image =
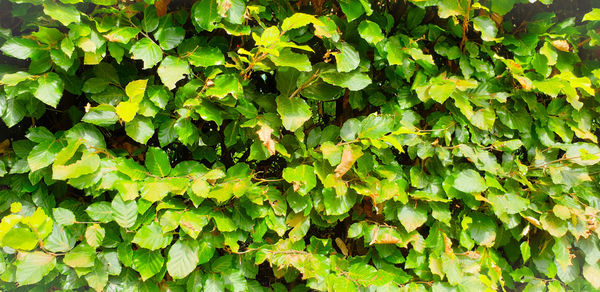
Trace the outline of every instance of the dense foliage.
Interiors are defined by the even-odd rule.
[[[392,291],[594,290],[600,288],[599,212],[600,208],[599,87],[600,11],[585,1],[546,1],[508,0],[421,0],[372,2],[365,0],[202,0],[196,1],[38,0],[1,1],[0,114],[0,143],[0,290],[38,291],[88,289],[115,291],[223,291],[267,290]]]

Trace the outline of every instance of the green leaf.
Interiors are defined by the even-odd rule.
[[[37,51],[38,45],[35,41],[30,39],[16,38],[10,38],[1,46],[0,50],[5,54],[12,57],[24,60],[30,57]]]
[[[111,205],[107,202],[103,201],[101,202],[97,202],[92,204],[87,207],[85,211],[92,220],[101,222],[102,223],[107,223],[113,220],[113,215]]]
[[[336,59],[337,72],[349,72],[357,68],[360,62],[360,56],[358,52],[349,43],[344,42],[335,46],[341,51],[333,53]]]
[[[56,260],[55,256],[39,251],[33,251],[35,252],[21,254],[16,263],[16,267],[15,280],[21,285],[28,285],[37,283],[42,280],[42,278],[50,273],[56,267]]]
[[[487,189],[485,182],[481,176],[475,170],[467,169],[469,170],[464,170],[459,173],[455,178],[453,187],[458,190],[462,192],[469,193],[481,193]]]
[[[140,273],[143,281],[145,281],[149,278],[160,272],[164,263],[164,259],[160,252],[161,251],[152,251],[145,249],[141,248],[133,251],[133,268]]]
[[[600,9],[598,8],[593,8],[592,11],[591,11],[587,13],[583,16],[582,21],[600,21]],[[599,287],[594,287],[597,288]]]
[[[196,28],[199,33],[203,30],[211,31],[215,28],[217,23],[220,19],[217,8],[218,8],[217,0],[201,0],[194,3],[192,7],[191,14],[192,22]]]
[[[18,71],[18,72],[10,74],[4,74],[1,79],[0,82],[2,85],[13,86],[14,86],[23,81],[31,79],[31,75],[26,72],[22,71]]]
[[[481,32],[481,39],[485,41],[494,41],[497,33],[497,30],[496,25],[493,20],[486,16],[478,16],[473,19],[473,25],[474,29]]]
[[[212,66],[221,65],[225,63],[224,55],[218,48],[214,47],[199,47],[192,52],[187,58],[192,66],[196,66],[207,67]]]
[[[99,247],[104,239],[105,235],[105,230],[100,225],[95,223],[96,224],[89,225],[86,230],[85,233],[86,242],[91,246],[95,248]]]
[[[493,0],[491,4],[491,10],[501,15],[505,15],[506,14],[513,9],[514,3],[515,5],[516,0]]]
[[[312,71],[312,66],[306,54],[301,54],[293,52],[290,48],[285,48],[280,51],[278,56],[273,55],[269,55],[270,60],[277,66],[287,67],[291,67],[304,72],[308,72]]]
[[[95,248],[83,243],[82,243],[64,255],[63,262],[67,265],[74,268],[84,268],[93,267],[96,256]]]
[[[127,135],[137,142],[142,144],[146,144],[149,139],[154,135],[155,130],[151,119],[147,117],[138,116],[129,122],[125,124],[125,130]]]
[[[199,261],[198,258],[199,249],[199,245],[197,241],[189,240],[183,240],[179,239],[170,249],[168,255],[167,270],[171,276],[175,279],[179,279],[187,277],[196,267]]]
[[[35,171],[45,167],[53,163],[55,158],[62,148],[63,144],[58,141],[47,141],[39,144],[33,148],[27,157],[28,164],[31,171]]]
[[[409,205],[405,205],[400,208],[398,212],[398,219],[405,228],[407,232],[411,232],[415,230],[426,222],[428,217],[427,214],[427,210],[423,204],[419,204],[415,207],[414,205],[409,203]]]
[[[105,104],[101,104],[97,106],[90,108],[88,112],[83,116],[82,121],[96,125],[101,126],[109,126],[115,124],[119,119],[117,115],[116,110],[112,105]]]
[[[31,250],[35,248],[38,242],[38,239],[35,233],[32,232],[29,228],[19,227],[14,227],[6,232],[3,230],[5,233],[1,240],[0,245],[3,246],[18,250]]]
[[[361,37],[365,40],[372,45],[376,45],[385,38],[378,24],[367,20],[363,20],[358,27],[358,31]]]
[[[346,16],[348,22],[351,22],[365,13],[365,10],[361,3],[361,1],[357,0],[339,0],[339,4],[343,12]]]
[[[61,98],[63,91],[63,81],[57,73],[50,72],[43,75],[37,80],[38,86],[35,92],[35,97],[46,104],[56,108]]]
[[[367,86],[372,83],[372,82],[368,75],[362,72],[358,69],[353,71],[346,73],[333,72],[331,71],[324,72],[320,75],[323,80],[324,81],[330,84],[342,87],[347,88],[352,91],[358,91],[363,89]]]
[[[67,165],[60,165],[54,164],[52,168],[52,178],[56,180],[65,180],[70,179],[77,178],[83,175],[89,174],[95,172],[99,168],[100,164],[100,159],[98,155],[94,153],[82,155],[82,158],[74,163]]]
[[[63,208],[55,208],[52,210],[53,212],[54,221],[61,225],[68,226],[75,224],[76,220],[75,221],[75,216],[71,210]]]
[[[168,176],[171,171],[171,167],[169,159],[166,153],[162,149],[155,147],[149,147],[146,156],[145,166],[151,173],[157,176],[163,177]]]
[[[585,264],[583,268],[583,275],[586,280],[596,289],[600,289],[600,268],[597,263],[592,265],[588,264]],[[598,19],[600,19],[600,16],[598,16]]]
[[[294,13],[293,15],[283,20],[281,27],[283,31],[287,31],[305,26],[312,23],[316,26],[319,25],[323,25],[321,21],[320,21],[314,16],[309,14],[301,13]]]
[[[482,215],[477,214],[473,216],[473,221],[468,230],[469,230],[471,237],[476,242],[481,245],[489,247],[493,247],[496,237],[496,231],[497,227],[494,221],[490,217]]]
[[[134,38],[138,35],[140,31],[138,28],[132,27],[121,27],[112,31],[108,34],[104,35],[105,38],[111,42],[116,42],[120,43],[125,44],[129,43],[130,40]]]
[[[151,224],[142,226],[137,232],[134,237],[132,241],[141,247],[146,249],[153,250],[162,249],[168,246],[172,239],[172,235],[164,235],[158,223],[152,222]]]
[[[290,98],[283,96],[278,96],[276,100],[277,106],[277,112],[281,115],[283,126],[288,130],[293,132],[300,128],[307,121],[311,118],[312,114],[309,105],[302,99],[298,97]]]
[[[120,195],[116,195],[111,204],[112,210],[112,216],[114,219],[121,227],[126,228],[132,227],[135,223],[137,216],[137,203],[133,200],[125,202],[122,200]]]
[[[557,217],[551,213],[543,213],[540,218],[540,222],[543,229],[547,231],[553,236],[558,238],[564,236],[568,230],[567,222]]]
[[[236,76],[232,74],[224,74],[220,75],[214,79],[214,83],[211,87],[206,90],[206,96],[215,96],[219,98],[223,98],[230,94],[235,98],[242,96],[243,92],[243,88],[241,84]]]
[[[91,271],[91,272],[85,275],[85,279],[90,287],[97,291],[103,291],[105,286],[108,282],[108,274],[107,267],[103,263],[97,262]]]
[[[313,167],[308,165],[303,164],[293,168],[289,167],[284,169],[282,176],[285,180],[293,184],[293,189],[303,195],[305,195],[316,186],[317,181]]]
[[[143,69],[147,69],[151,68],[155,65],[162,60],[163,53],[161,49],[158,45],[148,38],[143,38],[135,43],[132,47],[131,45],[130,53],[132,54],[132,59],[142,60],[144,65],[143,64]]]
[[[169,27],[161,29],[156,33],[160,46],[164,50],[170,50],[177,47],[183,40],[185,36],[185,30],[181,27]]]
[[[600,148],[598,145],[590,143],[578,142],[579,143],[574,143],[568,146],[567,147],[565,155],[570,161],[583,166],[592,165],[596,164],[600,162]]]
[[[170,90],[174,89],[176,84],[179,80],[183,79],[185,75],[189,74],[190,69],[187,61],[181,59],[173,56],[167,56],[161,63],[157,71],[157,72],[163,83]],[[200,3],[199,1],[195,4]]]
[[[180,220],[179,224],[182,230],[183,231],[193,238],[196,239],[202,230],[204,226],[208,224],[209,220],[208,219],[208,215],[199,213],[201,212],[191,210],[193,211],[188,211],[183,213]]]
[[[63,5],[58,3],[52,2],[45,2],[44,7],[44,13],[56,20],[60,21],[65,27],[72,23],[80,23],[80,13],[75,6],[71,5]]]

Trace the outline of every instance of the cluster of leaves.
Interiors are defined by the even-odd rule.
[[[592,290],[600,288],[599,212],[600,208],[599,87],[600,9],[561,19],[549,11],[514,24],[508,17],[514,7],[538,10],[552,0],[416,0],[402,1],[332,0],[310,1],[263,0],[135,1],[99,0],[1,0],[0,7],[8,7],[15,26],[0,28],[1,53],[18,61],[0,66],[0,116],[4,127],[24,131],[0,143],[0,288],[4,290],[71,290],[90,287],[96,290],[242,291],[249,290],[411,291]]]

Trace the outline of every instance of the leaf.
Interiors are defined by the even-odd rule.
[[[283,20],[281,27],[283,31],[287,31],[305,26],[311,23],[316,26],[324,24],[314,16],[309,14],[301,13],[294,13],[293,15]]]
[[[365,40],[372,45],[376,45],[380,42],[385,38],[378,24],[367,20],[363,20],[358,27],[358,31],[361,37]]]
[[[367,86],[372,83],[371,79],[369,78],[367,74],[360,72],[358,68],[356,70],[346,73],[333,72],[331,71],[323,72],[320,76],[324,81],[330,84],[342,87],[347,88],[352,91],[358,91],[363,89]]]
[[[15,58],[24,60],[31,57],[31,55],[35,53],[38,45],[35,41],[30,39],[16,38],[9,38],[2,46],[0,49],[3,53],[7,55]]]
[[[67,26],[72,23],[80,23],[80,13],[74,6],[70,5],[63,5],[58,3],[52,2],[45,2],[44,7],[44,13],[49,16],[59,21],[65,26]]]
[[[557,49],[564,52],[569,52],[571,47],[567,40],[554,40],[551,42],[552,46],[553,46]]]
[[[496,25],[493,20],[486,16],[478,16],[474,18],[473,19],[473,25],[474,29],[481,32],[481,39],[485,41],[494,41],[497,33],[497,30]]]
[[[179,239],[170,249],[168,255],[167,270],[171,276],[175,279],[179,279],[187,277],[196,267],[199,261],[198,258],[199,249],[199,245],[197,241],[187,240],[183,240]]]
[[[108,274],[107,269],[105,265],[99,262],[97,262],[92,271],[84,276],[90,287],[97,291],[103,291],[108,281]]]
[[[600,19],[600,9],[598,8],[593,8],[592,11],[591,11],[587,13],[583,16],[582,21],[599,21]],[[599,287],[594,287],[597,288]]]
[[[129,122],[125,124],[125,130],[127,135],[137,142],[142,144],[146,144],[149,139],[154,135],[154,126],[151,119],[146,117],[138,116]]]
[[[65,180],[70,179],[77,178],[83,175],[89,174],[95,172],[100,166],[100,157],[96,154],[92,153],[83,155],[80,160],[68,165],[60,165],[54,164],[52,168],[52,178],[56,180]]]
[[[160,272],[164,263],[164,259],[160,252],[161,251],[152,251],[145,249],[141,248],[133,251],[133,268],[140,273],[143,281],[145,281],[149,278]]]
[[[38,86],[34,94],[36,98],[40,100],[46,104],[56,108],[62,96],[63,90],[63,81],[57,73],[50,72],[43,75],[37,80]]]
[[[411,232],[415,230],[426,222],[428,218],[427,214],[427,210],[421,203],[416,206],[408,205],[401,206],[403,207],[399,209],[397,217],[400,222],[405,228],[407,232]]]
[[[346,144],[343,151],[341,161],[335,169],[335,178],[342,178],[352,167],[355,161],[363,155],[363,153],[360,147],[355,145],[350,145]]]
[[[597,144],[579,142],[568,145],[566,151],[565,156],[572,162],[580,165],[585,166],[597,164],[600,160],[600,148]]]
[[[312,114],[309,106],[302,98],[296,97],[290,98],[283,96],[278,96],[276,99],[277,107],[277,111],[280,115],[282,120],[283,126],[288,130],[294,132],[300,128],[307,121],[311,118]]]
[[[176,84],[179,80],[183,79],[185,75],[189,74],[190,69],[188,64],[185,60],[172,56],[167,56],[161,63],[157,71],[160,78],[164,85],[170,90],[174,89]],[[204,0],[196,3],[204,2],[208,0]]]
[[[309,60],[307,55],[303,54],[293,53],[290,48],[285,48],[280,51],[278,56],[273,55],[269,55],[270,60],[277,66],[287,67],[291,67],[304,72],[308,72],[312,71],[312,66]]]
[[[527,262],[527,261],[530,257],[531,253],[530,252],[530,247],[528,242],[523,242],[522,244],[521,242],[520,249],[523,260],[523,262]]]
[[[493,247],[496,237],[496,231],[497,227],[493,220],[486,216],[477,214],[472,217],[473,221],[471,225],[469,225],[469,230],[471,237],[476,242],[481,245],[489,247]]]
[[[112,210],[112,215],[114,219],[121,227],[126,228],[132,227],[135,223],[137,216],[137,206],[136,201],[133,200],[125,202],[121,199],[120,195],[116,195],[111,204]]]
[[[55,208],[52,210],[53,212],[54,221],[61,225],[68,226],[72,225],[76,223],[75,216],[71,210],[63,208]]]
[[[45,167],[53,163],[57,155],[60,151],[63,146],[60,142],[56,141],[47,141],[39,144],[35,146],[27,156],[27,160],[29,167],[31,171],[35,171]]]
[[[37,246],[38,240],[36,234],[32,232],[29,228],[19,227],[14,227],[7,231],[3,231],[3,236],[1,239],[0,245],[3,246],[18,250],[23,250],[28,251],[33,249]]]
[[[283,170],[282,177],[287,181],[293,184],[293,189],[303,195],[308,194],[317,184],[314,168],[308,165],[303,164],[293,168],[288,167]]]
[[[17,258],[16,267],[15,280],[21,285],[28,285],[37,283],[42,280],[42,278],[50,273],[56,267],[56,259],[53,255],[38,251],[20,254],[18,260]]]
[[[596,289],[600,289],[600,269],[597,264],[589,265],[591,264],[585,264],[583,268],[583,275],[586,280]]]
[[[187,58],[192,66],[196,66],[207,67],[212,66],[221,65],[225,63],[224,55],[218,48],[214,47],[199,47],[192,52]]]
[[[272,137],[273,129],[268,126],[269,125],[263,124],[259,127],[261,128],[256,132],[259,138],[263,144],[267,149],[270,155],[274,155],[276,152],[276,142]]]
[[[150,225],[144,225],[138,230],[133,239],[132,242],[135,243],[141,247],[146,249],[153,250],[163,249],[163,248],[167,247],[172,240],[172,235],[164,235],[160,227],[160,225],[153,221]]]
[[[213,82],[215,84],[206,90],[206,96],[215,96],[219,98],[223,98],[230,94],[235,98],[241,97],[243,93],[243,88],[241,84],[236,76],[232,74],[223,74],[215,78]]]
[[[357,68],[360,62],[360,56],[358,52],[352,46],[345,42],[335,45],[341,51],[333,53],[336,59],[337,72],[349,72]]]
[[[113,220],[113,216],[111,204],[107,202],[103,201],[101,202],[97,202],[89,205],[85,210],[88,215],[92,220],[101,222],[102,223],[107,223]]]
[[[155,35],[159,41],[160,47],[164,50],[170,50],[177,47],[183,40],[185,36],[185,30],[181,27],[171,27],[161,28]]]
[[[96,125],[101,126],[109,126],[114,124],[118,122],[118,118],[115,107],[111,105],[105,104],[101,104],[88,110],[89,111],[83,116],[82,121]],[[130,118],[133,119],[133,117]]]
[[[540,218],[540,222],[543,229],[547,231],[553,236],[559,238],[566,234],[568,230],[567,223],[551,213],[543,213]]]
[[[67,265],[74,268],[86,268],[93,267],[96,256],[96,252],[94,248],[84,243],[80,243],[77,247],[66,253],[62,261]]]
[[[101,246],[103,239],[104,241],[105,234],[105,230],[98,224],[94,223],[94,224],[88,226],[85,232],[85,234],[86,242],[92,247],[96,248],[100,246]]]
[[[346,16],[348,22],[351,22],[359,17],[363,14],[365,13],[365,11],[360,1],[358,0],[340,0],[339,3],[341,9]]]
[[[454,181],[453,187],[458,190],[462,192],[469,193],[481,193],[487,189],[485,182],[481,176],[476,171],[469,169],[459,172]]]
[[[171,171],[171,167],[169,159],[166,153],[162,149],[154,147],[149,147],[146,156],[145,166],[151,173],[157,176],[163,177],[168,176]]]
[[[220,16],[217,9],[218,5],[215,0],[200,0],[195,3],[192,7],[191,14],[192,22],[196,28],[199,33],[203,30],[211,31],[215,28],[217,23],[220,19]]]
[[[142,60],[144,65],[143,64],[143,69],[147,69],[151,68],[155,65],[162,60],[163,53],[161,49],[158,45],[148,38],[143,38],[131,46],[130,52],[132,55],[132,59]]]
[[[200,213],[196,211],[187,211],[182,214],[179,224],[182,230],[183,231],[193,238],[196,239],[202,230],[204,226],[208,225],[208,216]]]

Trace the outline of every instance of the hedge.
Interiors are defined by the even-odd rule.
[[[599,289],[600,135],[600,10],[597,1],[443,0],[370,1],[366,0],[203,0],[193,1],[147,0],[1,0],[0,22],[0,175],[0,289],[14,291],[225,291],[589,291]]]

